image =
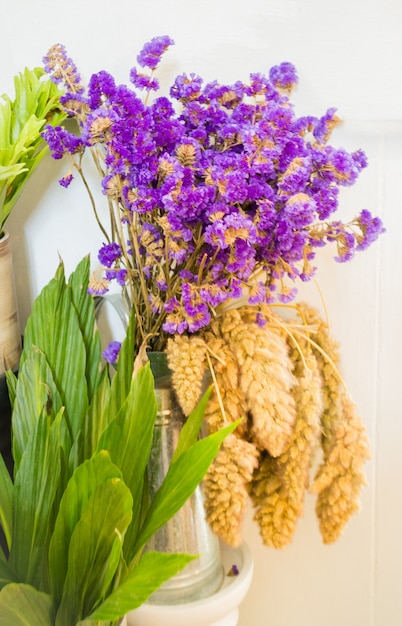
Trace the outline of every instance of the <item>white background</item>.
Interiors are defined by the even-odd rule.
[[[333,135],[333,142],[351,150],[365,149],[370,163],[355,186],[342,195],[342,216],[345,220],[365,207],[382,217],[388,230],[380,242],[345,266],[334,263],[330,250],[323,253],[318,279],[326,299],[333,331],[342,346],[342,371],[368,430],[373,456],[367,465],[368,485],[362,492],[362,512],[353,518],[337,544],[323,547],[314,515],[314,497],[307,498],[305,514],[290,547],[278,552],[263,547],[250,514],[245,521],[244,536],[256,558],[253,585],[241,608],[240,626],[402,626],[402,476],[401,383],[402,237],[402,188],[402,7],[401,0],[289,0],[112,0],[70,0],[64,3],[53,0],[1,0],[2,27],[0,41],[0,92],[12,93],[12,77],[25,66],[39,65],[50,44],[64,43],[85,77],[100,69],[110,70],[123,83],[143,43],[156,35],[169,34],[177,44],[167,55],[161,79],[168,86],[178,72],[197,72],[209,80],[231,81],[247,78],[249,72],[265,71],[280,61],[292,61],[297,67],[301,82],[293,98],[297,114],[321,114],[334,105],[345,124]],[[78,181],[66,191],[56,183],[65,172],[63,163],[45,160],[22,196],[8,224],[12,239],[21,322],[24,326],[33,299],[54,273],[61,254],[68,274],[85,254],[95,255],[101,239],[89,209],[87,198]],[[304,294],[312,304],[320,304],[316,288],[311,284]]]

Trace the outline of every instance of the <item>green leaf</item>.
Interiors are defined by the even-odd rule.
[[[143,604],[160,585],[180,571],[195,558],[189,555],[152,552],[145,552],[135,569],[130,572],[126,578],[105,600],[87,619],[96,620],[115,620]]]
[[[116,418],[111,421],[100,440],[98,448],[108,450],[112,460],[121,470],[124,481],[131,490],[134,502],[133,519],[124,547],[126,559],[130,561],[133,555],[132,551],[141,516],[141,508],[138,504],[142,501],[144,485],[144,479],[152,443],[153,429],[157,408],[154,390],[154,379],[151,372],[149,362],[139,370],[131,381],[130,391]],[[112,387],[112,394],[117,389]]]
[[[9,566],[6,561],[4,555],[0,560],[0,588],[1,590],[4,586],[13,582],[19,582],[14,572]]]
[[[19,375],[16,381],[14,403],[12,417],[13,439],[13,454],[15,471],[18,470],[23,453],[27,446],[32,434],[43,411],[54,417],[62,407],[62,402],[53,378],[52,372],[44,354],[35,347],[25,351],[25,363],[20,368]],[[71,445],[71,438],[65,433],[67,440],[65,444],[68,455]]]
[[[121,556],[124,534],[131,520],[133,501],[129,490],[121,479],[111,478],[99,485],[85,505],[71,537],[68,558],[68,568],[63,590],[62,599],[56,616],[56,626],[70,626],[83,619],[96,608],[100,599],[106,595]]]
[[[199,437],[205,411],[212,390],[211,386],[204,394],[182,427],[177,445],[172,461],[173,462],[186,450],[197,441]]]
[[[225,437],[235,429],[239,422],[235,422],[225,428],[197,442],[185,451],[172,462],[163,483],[156,493],[152,501],[134,550],[140,550],[147,542],[181,507],[187,500],[201,481],[215,457]]]
[[[110,396],[110,381],[107,369],[105,368],[102,373],[91,404],[85,416],[82,428],[77,444],[79,448],[79,457],[82,461],[91,457],[98,448],[99,441],[111,418],[109,414]]]
[[[70,277],[69,282],[72,294],[72,301],[77,313],[80,329],[84,341],[86,352],[86,377],[88,388],[88,400],[91,402],[101,377],[101,343],[98,331],[95,328],[95,307],[93,298],[87,293],[89,278],[90,262],[89,257],[85,257],[78,265]]]
[[[67,574],[69,553],[71,539],[76,526],[83,515],[83,511],[88,501],[98,487],[108,480],[115,478],[121,478],[121,472],[111,461],[108,453],[104,451],[95,455],[77,468],[68,483],[60,503],[59,509],[49,547],[49,575],[52,594],[58,604],[61,600],[65,579]]]
[[[8,370],[5,372],[6,376],[7,386],[9,398],[12,409],[13,409],[15,400],[17,381],[17,377],[13,371],[12,370]]]
[[[52,424],[48,415],[44,411],[40,416],[24,451],[19,468],[15,475],[15,481],[13,493],[13,538],[10,550],[9,565],[16,573],[21,581],[29,583],[35,586],[39,586],[44,574],[42,568],[47,551],[50,530],[53,526],[53,507],[60,471],[60,456],[59,451],[61,410],[59,414]]]
[[[24,349],[20,360],[21,368],[26,358],[27,352],[32,345],[37,346],[45,354],[53,375],[54,380],[65,408],[65,418],[70,429],[72,440],[76,438],[81,428],[88,404],[87,396],[86,369],[86,350],[80,327],[77,313],[72,303],[71,291],[65,284],[63,264],[60,264],[55,276],[42,291],[34,303],[24,333]]]
[[[128,325],[126,331],[126,336],[122,343],[118,359],[117,370],[112,379],[112,392],[110,400],[110,405],[108,411],[111,416],[116,416],[124,403],[130,391],[135,357],[134,345],[135,329],[135,319],[134,310],[132,309]]]
[[[53,626],[52,603],[51,598],[47,595],[26,584],[9,584],[0,591],[0,626]]]
[[[12,502],[13,484],[7,467],[1,454],[0,455],[0,525],[4,532],[8,547],[10,547],[12,538]]]

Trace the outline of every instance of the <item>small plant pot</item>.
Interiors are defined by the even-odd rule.
[[[224,580],[221,586],[215,593],[203,599],[192,602],[174,605],[158,605],[146,603],[128,614],[128,626],[185,626],[236,626],[239,618],[239,606],[249,590],[253,574],[253,562],[251,552],[244,542],[237,550],[222,544],[221,548],[222,558],[225,574]]]

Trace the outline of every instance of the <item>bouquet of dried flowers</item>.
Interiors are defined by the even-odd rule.
[[[78,124],[73,133],[63,127],[47,127],[43,134],[55,158],[70,157],[71,167],[59,183],[67,188],[76,170],[84,182],[105,240],[98,253],[105,273],[92,279],[91,292],[103,295],[116,280],[136,317],[135,347],[167,351],[177,393],[186,414],[191,411],[206,368],[210,368],[216,387],[205,418],[211,432],[242,416],[242,425],[226,440],[205,482],[207,516],[214,531],[234,546],[241,541],[241,525],[248,495],[252,498],[264,543],[280,548],[291,539],[302,507],[314,453],[321,442],[322,462],[311,489],[318,493],[317,510],[324,542],[336,540],[350,514],[355,511],[364,475],[362,466],[370,454],[365,433],[338,373],[338,350],[324,321],[306,305],[295,305],[296,319],[285,322],[274,310],[273,303],[287,303],[295,298],[298,280],[309,281],[316,273],[316,249],[329,244],[335,245],[337,262],[349,261],[356,251],[366,249],[383,230],[381,221],[365,209],[349,223],[334,219],[341,187],[352,185],[368,162],[362,150],[351,153],[328,144],[331,131],[339,122],[335,109],[330,109],[321,117],[296,117],[289,95],[298,80],[294,66],[287,62],[234,84],[206,83],[196,74],[183,74],[174,79],[168,97],[150,97],[160,87],[155,72],[163,55],[174,42],[165,35],[146,43],[129,75],[133,87],[117,84],[107,71],[92,74],[86,91],[74,64],[61,44],[52,47],[45,58],[45,69],[64,89],[63,108]],[[99,173],[110,216],[109,227],[102,225],[83,167],[83,155],[90,153]],[[106,355],[112,360],[118,356],[115,343]]]

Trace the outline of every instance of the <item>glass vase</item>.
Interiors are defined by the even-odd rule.
[[[207,597],[215,593],[222,583],[223,577],[219,540],[212,532],[205,518],[202,488],[201,484],[176,515],[157,532],[147,546],[147,549],[173,553],[186,553],[200,555],[197,559],[188,564],[184,570],[164,583],[146,602],[153,604],[177,604],[190,602]],[[151,499],[160,486],[169,468],[185,418],[172,387],[171,373],[167,366],[167,359],[164,353],[152,352],[148,354],[155,380],[155,391],[158,408],[154,431],[154,437],[148,469]]]

